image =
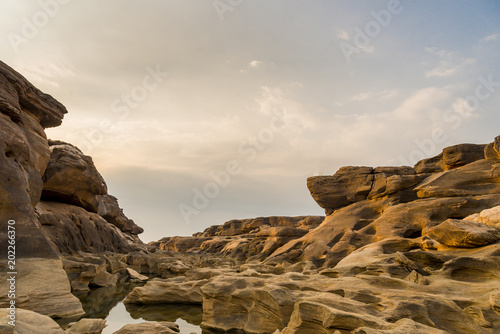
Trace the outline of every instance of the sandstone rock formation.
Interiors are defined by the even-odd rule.
[[[145,252],[146,248],[137,236],[143,230],[123,214],[116,199],[107,193],[105,182],[97,171],[91,159],[72,145],[58,141],[49,141],[43,129],[60,125],[67,110],[51,96],[43,93],[29,83],[26,79],[4,63],[0,63],[0,220],[6,224],[9,220],[16,231],[15,268],[7,270],[7,247],[1,248],[0,279],[5,282],[8,271],[16,271],[16,305],[20,313],[30,310],[55,318],[76,319],[84,313],[81,303],[70,291],[88,290],[89,286],[109,286],[115,284],[127,265],[119,255],[133,251]],[[8,285],[3,283],[0,287],[0,308],[9,306]],[[0,244],[7,245],[7,228],[0,230]],[[38,333],[36,329],[27,329],[22,333]]]
[[[309,178],[307,183],[312,196],[328,214],[320,224],[310,224],[304,230],[294,225],[275,226],[257,221],[231,221],[221,226],[214,226],[192,237],[165,238],[154,244],[157,248],[201,254],[216,254],[237,260],[222,273],[216,269],[192,269],[181,276],[135,289],[129,299],[139,303],[148,303],[151,295],[160,296],[157,287],[162,283],[164,292],[171,290],[173,285],[195,287],[202,295],[203,315],[202,328],[257,333],[494,333],[500,330],[499,296],[500,278],[500,179],[499,175],[500,157],[495,155],[498,137],[492,145],[461,144],[447,148],[438,156],[421,161],[414,167],[344,167],[332,176],[320,176]],[[271,238],[287,235],[288,240],[265,248]],[[150,302],[172,302],[170,297],[158,297]],[[193,290],[187,289],[185,294],[192,294]]]
[[[16,298],[24,308],[40,311],[44,314],[55,316],[77,316],[83,313],[80,303],[70,292],[70,287],[56,248],[52,246],[41,229],[33,207],[40,201],[43,185],[42,177],[50,157],[49,147],[43,128],[60,124],[66,109],[49,95],[44,94],[29,83],[26,79],[0,61],[0,215],[2,222],[15,221],[16,237],[16,271],[23,274],[18,276],[16,282],[19,288]],[[2,247],[0,254],[2,258],[0,266],[0,279],[5,283],[7,270],[7,247]],[[2,284],[0,290],[0,307],[6,307],[9,303],[6,283]],[[53,281],[52,291],[57,303],[48,299],[53,297],[42,285],[47,281]],[[7,245],[7,227],[0,230],[0,245]]]
[[[125,326],[119,330],[113,333],[116,334],[148,334],[152,333],[163,334],[179,334],[179,328],[177,324],[168,322],[144,322],[139,324],[130,324]]]
[[[184,253],[220,254],[238,261],[245,261],[249,259],[263,260],[277,249],[291,240],[296,239],[308,233],[309,230],[315,228],[323,221],[324,217],[320,216],[274,217],[261,217],[252,219],[232,220],[220,225],[211,226],[201,233],[197,233],[190,237],[167,237],[150,244],[161,250]]]
[[[55,321],[49,317],[32,311],[21,309],[16,309],[16,315],[17,319],[15,328],[7,323],[8,319],[9,311],[8,309],[0,309],[0,333],[5,334],[22,334],[26,333],[35,334],[63,334],[65,333]]]
[[[106,321],[102,319],[90,319],[84,318],[75,323],[71,323],[65,331],[66,334],[101,334],[103,330],[106,326]]]

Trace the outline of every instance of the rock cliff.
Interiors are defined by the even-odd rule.
[[[145,250],[144,246],[137,236],[143,230],[123,214],[116,199],[107,193],[106,185],[90,158],[72,145],[47,139],[44,129],[60,125],[67,110],[50,95],[44,94],[6,64],[0,62],[0,219],[2,228],[0,232],[1,255],[0,270],[2,283],[6,280],[7,272],[16,272],[16,306],[56,318],[65,318],[83,315],[83,310],[80,302],[71,292],[71,285],[67,275],[71,272],[66,255],[90,253],[102,256],[103,252],[122,253]],[[8,221],[15,230],[15,262],[7,263]],[[0,307],[10,306],[8,284],[2,284],[0,290]],[[93,279],[110,274],[105,267],[89,277],[88,284]],[[50,289],[45,288],[50,281]]]

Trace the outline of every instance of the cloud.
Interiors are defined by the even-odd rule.
[[[482,39],[480,42],[489,42],[496,41],[500,39],[500,33],[496,33],[489,35]]]
[[[336,34],[337,32],[337,37],[342,40],[349,40],[349,33],[346,31],[341,29],[337,29]]]
[[[425,74],[426,78],[439,77],[447,77],[452,76],[458,73],[462,70],[467,66],[475,63],[477,61],[472,58],[465,58],[460,56],[456,53],[451,51],[446,50],[442,50],[435,48],[425,48],[425,52],[426,51],[438,57],[439,61],[438,65],[430,70],[426,71]]]
[[[412,120],[417,120],[428,119],[429,113],[434,110],[442,108],[449,105],[451,95],[447,88],[433,87],[427,87],[419,90],[410,96],[398,107],[392,112],[393,116],[399,119]]]
[[[260,66],[262,63],[262,61],[254,60],[250,62],[249,65],[250,68],[256,68],[260,67]]]
[[[60,83],[63,79],[75,76],[75,72],[70,65],[61,63],[44,63],[46,64],[34,65],[24,65],[18,66],[18,70],[29,80],[38,85],[47,85],[52,86],[58,88],[60,87]]]
[[[388,100],[394,98],[399,95],[398,91],[394,90],[383,90],[385,91],[375,92],[365,92],[357,94],[352,97],[352,100],[357,101],[362,101],[370,99],[384,100]]]

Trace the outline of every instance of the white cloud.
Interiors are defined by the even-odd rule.
[[[500,39],[500,33],[496,33],[489,35],[482,39],[481,42],[489,42],[496,41]]]
[[[428,119],[429,113],[435,110],[443,107],[449,104],[451,96],[450,92],[446,88],[428,87],[419,90],[408,98],[397,108],[392,112],[393,116],[400,119],[413,120],[417,120]]]
[[[472,58],[465,58],[454,52],[446,50],[442,50],[435,48],[425,48],[425,52],[426,51],[438,57],[439,61],[437,66],[425,72],[426,78],[437,77],[448,77],[457,74],[467,66],[475,63],[477,61]]]
[[[336,34],[337,32],[337,37],[342,40],[349,40],[349,33],[346,31],[341,29],[337,29]]]
[[[393,98],[399,95],[398,91],[394,90],[383,90],[385,91],[375,92],[365,92],[357,94],[352,97],[352,100],[357,101],[362,101],[370,99],[384,100],[388,100]]]
[[[372,94],[370,93],[361,93],[352,97],[353,100],[358,101],[362,101],[368,99],[372,97]]]
[[[25,77],[36,85],[48,85],[59,88],[60,87],[59,83],[62,79],[75,76],[74,72],[70,65],[66,64],[46,63],[47,64],[35,65],[21,65],[17,68]]]
[[[262,63],[262,61],[254,60],[250,62],[249,65],[250,68],[256,68],[260,67],[260,66]]]

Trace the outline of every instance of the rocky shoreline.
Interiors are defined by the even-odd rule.
[[[487,145],[463,144],[449,147],[437,156],[420,161],[413,167],[343,167],[333,175],[309,177],[307,184],[312,197],[325,211],[325,216],[269,217],[229,221],[188,237],[167,237],[146,245],[138,238],[143,229],[126,217],[90,158],[72,144],[47,139],[44,128],[60,125],[67,109],[52,97],[43,93],[5,64],[0,61],[0,215],[3,226],[14,220],[16,229],[15,298],[10,298],[8,284],[0,285],[0,333],[101,333],[106,324],[105,314],[86,314],[78,297],[88,296],[95,287],[119,288],[123,281],[144,282],[129,293],[117,290],[112,294],[127,294],[124,302],[132,308],[144,305],[195,305],[203,309],[201,325],[205,333],[357,333],[496,333],[500,331],[500,136]],[[179,327],[175,323],[150,321],[126,326],[115,333],[179,333]],[[7,247],[9,236],[5,227],[0,233],[1,253],[0,278],[4,283],[8,279]],[[13,299],[15,303],[15,327],[8,323]],[[100,296],[100,304],[107,298]]]

